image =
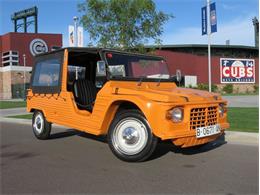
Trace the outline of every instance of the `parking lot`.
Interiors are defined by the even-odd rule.
[[[223,138],[202,148],[180,149],[175,147],[169,142],[160,143],[154,155],[147,162],[139,163],[128,163],[118,160],[110,151],[106,143],[104,138],[99,138],[75,131],[57,127],[53,129],[51,140],[42,141],[35,139],[32,133],[30,124],[18,124],[3,122],[1,132],[1,165],[2,193],[6,194],[11,193],[110,193],[142,193],[149,194],[153,193],[210,194],[214,193],[221,194],[258,194],[258,145],[254,145],[227,143]]]

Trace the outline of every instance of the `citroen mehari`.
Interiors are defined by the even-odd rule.
[[[35,59],[35,64],[33,68],[30,88],[27,95],[27,112],[33,112],[32,127],[34,135],[39,139],[49,139],[52,123],[59,124],[98,136],[106,135],[109,147],[118,158],[125,161],[144,161],[152,154],[156,147],[158,140],[171,140],[174,144],[183,148],[204,144],[214,140],[224,133],[225,129],[229,127],[227,120],[227,103],[217,94],[204,91],[178,87],[175,83],[175,76],[170,75],[166,62],[162,57],[138,54],[98,48],[65,48],[38,55]]]

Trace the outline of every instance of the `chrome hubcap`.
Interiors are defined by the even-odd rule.
[[[42,114],[37,114],[35,118],[33,126],[34,128],[37,132],[38,133],[40,134],[43,130],[43,118]]]
[[[139,136],[138,132],[135,128],[131,127],[124,129],[122,133],[122,136],[126,143],[130,145],[134,144],[139,140]]]

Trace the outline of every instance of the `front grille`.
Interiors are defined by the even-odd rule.
[[[206,107],[202,108],[192,108],[190,114],[190,130],[196,130],[196,128],[201,127],[209,126],[218,124],[217,123],[217,118],[218,108],[216,107]]]

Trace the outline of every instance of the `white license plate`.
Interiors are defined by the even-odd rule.
[[[220,129],[220,125],[218,124],[216,125],[215,125],[204,127],[200,127],[196,129],[196,137],[199,138],[205,137],[213,135],[218,134],[221,132]]]

